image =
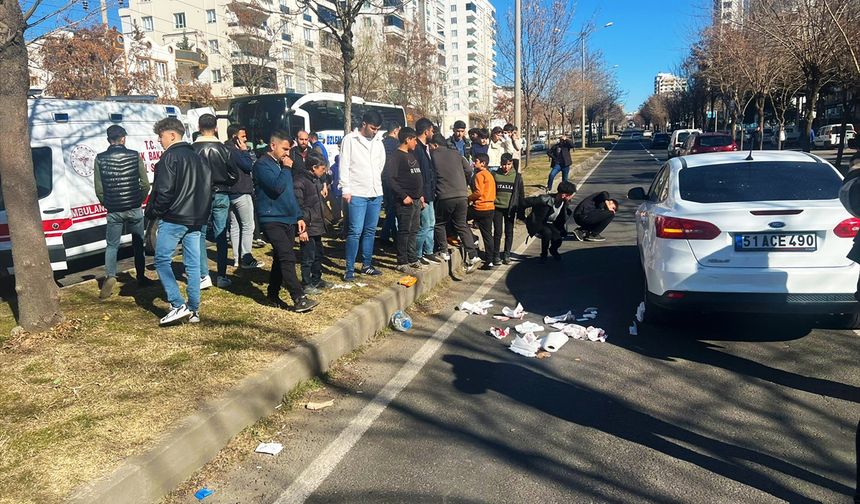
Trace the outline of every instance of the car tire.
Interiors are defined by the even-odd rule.
[[[643,318],[643,322],[652,325],[668,325],[672,319],[668,310],[652,303],[648,300],[646,295],[645,306],[645,312]]]
[[[831,327],[835,329],[845,329],[847,330],[860,329],[860,313],[851,313],[847,314],[835,314],[826,316],[825,319],[827,323],[827,327]]]

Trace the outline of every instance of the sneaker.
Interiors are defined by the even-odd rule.
[[[494,265],[493,262],[488,262],[484,264],[481,269],[489,271],[494,269]]]
[[[581,228],[576,228],[571,233],[575,240],[580,241],[584,241],[584,230]]]
[[[290,309],[290,306],[276,295],[274,296],[267,296],[268,303],[272,306],[277,308],[286,310]]]
[[[319,304],[319,301],[311,299],[306,296],[302,296],[300,299],[295,302],[293,309],[296,313],[303,313],[311,310]]]
[[[425,255],[423,258],[431,263],[438,264],[442,264],[443,260],[438,254],[434,253],[433,254]]]
[[[200,323],[200,318],[199,313],[198,311],[194,311],[187,321],[190,323]]]
[[[421,257],[418,261],[419,262],[423,265],[425,266],[429,266],[433,264],[435,264],[425,257]]]
[[[416,272],[415,268],[414,268],[409,264],[402,264],[395,267],[396,271],[409,275],[414,275]]]
[[[443,260],[445,261],[449,261],[451,260],[451,256],[449,253],[445,252],[440,252],[442,253],[438,253],[438,257]]]
[[[191,317],[192,313],[186,306],[187,305],[183,304],[178,307],[172,308],[170,312],[160,319],[160,326],[165,326],[173,324],[180,322],[185,319]]]
[[[260,267],[261,263],[255,259],[249,260],[251,261],[241,263],[240,268],[243,269],[255,269]]]
[[[368,266],[363,268],[362,267],[361,273],[365,275],[372,276],[378,276],[383,274],[382,272],[372,266]]]
[[[113,293],[113,289],[117,282],[115,277],[107,277],[103,283],[100,290],[99,299],[101,300],[105,300],[111,297]]]
[[[236,268],[240,267],[240,263],[238,259],[235,259],[233,263],[233,267]]]
[[[231,286],[232,285],[232,281],[228,278],[224,276],[219,276],[216,280],[216,284],[218,288],[225,289]]]
[[[354,273],[346,273],[343,278],[344,281],[347,282],[354,282],[355,280],[355,278]]]
[[[505,254],[502,259],[502,263],[505,265],[509,265],[511,264],[511,260],[509,255],[507,254]]]
[[[585,241],[590,242],[603,242],[607,240],[599,234],[588,234],[584,239]]]
[[[254,248],[260,248],[265,247],[267,243],[263,240],[261,239],[257,239],[253,241],[252,246]]]
[[[306,285],[303,289],[305,294],[308,295],[317,295],[321,294],[321,290],[318,288],[312,285]]]
[[[209,288],[213,286],[212,280],[210,276],[206,275],[207,276],[201,277],[200,284],[200,290],[204,290]]]
[[[333,284],[324,280],[321,279],[320,281],[315,284],[315,287],[322,290],[323,289],[329,289],[333,287]]]
[[[470,258],[466,261],[467,265],[472,266],[473,266],[481,262],[481,261],[480,257],[476,255],[476,256]]]

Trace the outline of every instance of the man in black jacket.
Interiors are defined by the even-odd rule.
[[[305,295],[318,295],[321,289],[330,288],[331,284],[322,279],[322,261],[324,257],[322,238],[326,230],[324,218],[324,199],[322,195],[323,183],[322,178],[325,174],[327,169],[325,159],[315,152],[311,152],[304,161],[305,169],[300,171],[292,170],[295,175],[294,184],[295,197],[302,210],[303,219],[306,226],[305,231],[299,234],[301,257],[301,275]]]
[[[421,266],[416,241],[422,210],[425,206],[423,185],[424,179],[418,162],[413,154],[417,146],[416,130],[404,126],[399,133],[400,146],[386,160],[382,175],[394,201],[398,223],[397,250],[397,271],[413,275]]]
[[[181,122],[173,116],[156,123],[154,129],[164,150],[156,166],[152,194],[146,208],[146,216],[151,219],[159,219],[155,256],[155,266],[172,309],[159,321],[162,326],[188,320],[193,323],[199,322],[201,263],[201,231],[209,217],[212,201],[212,173],[189,144],[182,140],[186,130]],[[177,246],[181,241],[183,248],[183,259],[187,281],[187,303],[180,292],[172,268],[172,260]]]
[[[149,191],[150,185],[144,163],[138,152],[125,147],[127,133],[120,125],[113,125],[107,128],[107,138],[110,145],[107,150],[97,155],[94,164],[94,182],[96,195],[107,211],[105,262],[105,270],[106,278],[101,288],[100,299],[104,300],[110,297],[116,283],[117,265],[117,252],[125,226],[131,232],[134,252],[136,276],[139,286],[146,285],[145,269],[143,212],[141,205]]]
[[[226,277],[227,259],[227,221],[230,204],[229,190],[238,180],[240,171],[228,148],[217,138],[217,118],[211,114],[205,114],[199,117],[198,126],[200,134],[193,144],[193,149],[203,160],[205,165],[209,167],[211,174],[212,192],[211,215],[213,236],[216,244],[216,260],[217,270],[216,283],[219,288],[228,288],[232,282]],[[205,289],[212,285],[212,281],[208,271],[208,263],[206,251],[206,228],[204,227],[201,234],[201,288]]]
[[[580,202],[575,209],[573,214],[575,222],[580,226],[573,232],[574,236],[579,240],[595,242],[601,242],[606,240],[600,234],[611,222],[614,218],[618,207],[618,202],[610,197],[609,192],[603,191],[589,196]]]
[[[572,163],[570,150],[574,149],[574,144],[566,134],[562,134],[556,144],[546,152],[550,158],[551,169],[546,188],[547,194],[551,191],[555,176],[561,171],[563,183],[568,181],[570,167]]]
[[[229,226],[234,260],[234,267],[240,267],[244,269],[251,269],[259,267],[259,262],[252,256],[253,240],[256,225],[253,195],[253,180],[251,175],[255,159],[247,145],[246,130],[241,125],[231,124],[227,129],[228,140],[224,143],[230,151],[231,157],[239,169],[237,182],[229,188],[228,193],[230,201],[229,211],[230,215],[230,222]]]
[[[417,254],[422,265],[438,264],[443,261],[434,253],[434,239],[435,217],[434,205],[436,186],[436,171],[431,156],[429,144],[434,132],[434,124],[427,118],[421,118],[416,123],[417,145],[414,151],[414,155],[419,164],[423,178],[424,206],[420,213],[420,223],[416,240]]]
[[[546,262],[548,251],[555,259],[560,261],[561,257],[558,250],[566,233],[566,223],[570,214],[569,203],[576,191],[576,186],[570,182],[561,182],[558,187],[558,192],[554,194],[547,194],[526,198],[522,211],[528,208],[532,209],[531,213],[525,218],[526,226],[530,236],[539,236],[541,240],[541,263]]]

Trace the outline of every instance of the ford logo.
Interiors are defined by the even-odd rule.
[[[784,222],[774,221],[776,222],[772,222],[768,223],[768,226],[775,229],[779,229],[785,227],[785,223]]]

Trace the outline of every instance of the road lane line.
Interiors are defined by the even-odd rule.
[[[456,311],[433,334],[373,399],[359,413],[344,429],[290,485],[273,504],[301,504],[316,491],[394,399],[415,377],[455,330],[468,316],[465,312]],[[507,271],[499,268],[487,277],[472,295],[470,299],[479,300],[491,290]],[[616,143],[583,178],[579,185],[583,185],[614,149]],[[519,256],[530,246],[527,240],[514,252]]]

